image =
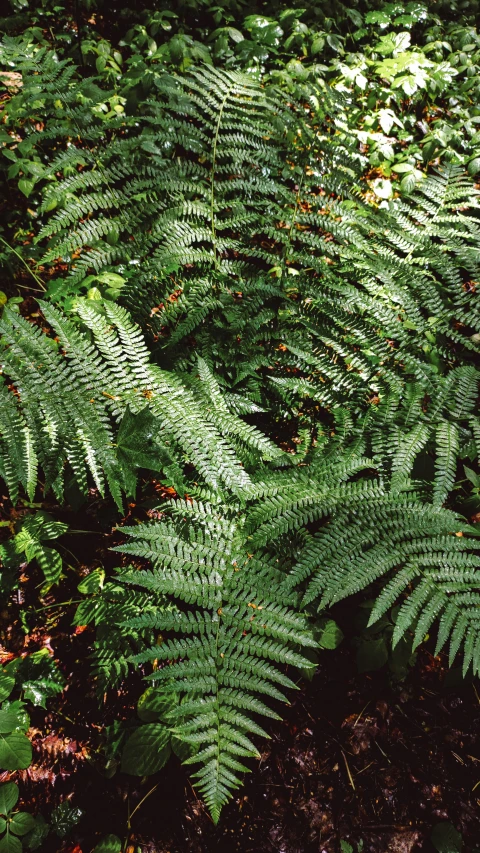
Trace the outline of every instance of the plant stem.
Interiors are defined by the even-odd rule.
[[[41,280],[33,271],[28,265],[24,258],[20,254],[17,250],[12,247],[4,238],[0,236],[0,240],[10,251],[16,255],[18,259],[22,262],[28,271],[40,287],[43,292],[45,292],[46,288]]]

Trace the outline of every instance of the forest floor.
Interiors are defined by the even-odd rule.
[[[444,656],[433,657],[425,645],[404,680],[396,683],[386,669],[358,675],[353,652],[355,603],[338,606],[333,614],[346,636],[337,650],[321,652],[319,667],[312,681],[303,684],[290,706],[283,709],[284,722],[270,724],[271,741],[261,743],[262,757],[231,804],[225,809],[219,826],[215,828],[176,756],[157,775],[144,780],[118,773],[107,779],[102,765],[101,734],[104,725],[135,716],[135,701],[145,687],[140,678],[129,679],[129,694],[120,692],[99,708],[94,692],[88,657],[94,637],[93,630],[72,628],[73,604],[47,606],[41,626],[25,636],[12,608],[1,613],[1,638],[7,656],[46,647],[53,653],[68,683],[54,714],[39,708],[32,713],[30,735],[35,749],[31,768],[14,775],[21,780],[25,805],[48,818],[52,808],[75,791],[72,804],[84,812],[80,821],[63,843],[51,833],[43,849],[47,853],[88,853],[103,834],[114,833],[128,840],[127,853],[133,853],[137,845],[146,853],[338,853],[341,838],[354,846],[362,841],[364,853],[434,853],[429,838],[433,825],[447,819],[461,829],[465,853],[472,853],[480,839],[480,697],[473,682],[460,680],[455,669],[448,674]],[[74,598],[79,576],[99,562],[112,566],[117,559],[108,549],[118,537],[105,517],[103,533],[98,528],[99,504],[94,502],[86,511],[85,525],[97,514],[91,535],[69,534],[69,549],[82,556],[82,563],[66,574],[64,599]],[[19,608],[38,601],[35,572],[28,569],[19,592]]]

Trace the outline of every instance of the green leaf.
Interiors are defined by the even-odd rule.
[[[7,825],[7,821],[2,817],[0,817],[0,832],[4,832],[6,829]]]
[[[352,845],[348,842],[344,840],[340,840],[340,845],[341,853],[353,853],[353,849]]]
[[[408,173],[413,172],[414,166],[409,163],[400,163],[392,165],[391,170],[396,173]]]
[[[15,835],[22,836],[31,831],[35,826],[35,820],[33,816],[26,812],[19,812],[13,816],[10,823],[10,829]]]
[[[35,705],[46,709],[46,702],[49,697],[56,695],[62,692],[63,686],[56,683],[46,678],[40,678],[36,680],[24,682],[23,687],[25,699],[27,699]]]
[[[66,837],[71,830],[78,824],[83,814],[81,809],[72,806],[68,800],[64,800],[52,813],[51,820],[52,828],[57,835],[61,838]]]
[[[331,619],[321,619],[315,627],[314,636],[320,647],[327,649],[334,649],[338,647],[342,641],[344,637],[343,633],[335,621]]]
[[[480,157],[476,157],[469,161],[467,167],[469,175],[474,176],[480,172]]]
[[[15,712],[11,710],[0,710],[0,734],[6,734],[11,732],[15,729],[21,726],[21,722]]]
[[[99,592],[103,588],[105,577],[105,570],[102,568],[97,568],[88,574],[77,586],[78,591],[83,594],[90,594]]]
[[[4,701],[5,699],[9,697],[12,691],[15,684],[15,678],[2,672],[0,675],[0,702]]]
[[[49,832],[50,827],[41,814],[34,819],[35,825],[23,838],[23,845],[30,850],[35,850],[41,847]]]
[[[20,839],[8,832],[0,841],[0,853],[22,853],[22,844]]]
[[[125,746],[122,757],[121,768],[123,772],[139,776],[150,775],[161,769],[165,764],[170,756],[171,748],[170,741],[171,737],[169,729],[160,723],[151,723],[139,727],[129,738]]]
[[[400,187],[402,191],[406,193],[410,193],[414,189],[416,185],[416,177],[414,172],[405,175],[400,183]]]
[[[20,659],[17,669],[17,676],[21,681],[25,698],[30,700],[35,705],[45,707],[47,699],[62,692],[65,685],[65,680],[58,668],[55,661],[46,648]]]
[[[111,287],[117,289],[121,288],[125,284],[126,280],[125,278],[118,274],[113,272],[104,272],[96,276],[97,281],[106,284]]]
[[[28,730],[30,723],[30,719],[24,702],[20,700],[11,701],[7,699],[3,706],[3,709],[15,714],[17,722],[15,728],[17,730],[21,730],[25,732]]]
[[[155,435],[158,430],[158,423],[147,407],[137,414],[133,414],[127,405],[126,410],[120,425],[117,437],[117,454],[124,477],[127,494],[134,494],[136,486],[136,470],[140,467],[155,471],[161,471],[164,465],[170,461],[165,452],[156,442]]]
[[[48,587],[51,586],[59,580],[62,570],[62,558],[57,550],[41,545],[39,545],[36,555],[36,559],[44,574]]]
[[[122,849],[122,844],[121,840],[117,836],[113,834],[109,834],[104,837],[96,846],[93,851],[93,853],[121,853]]]
[[[35,183],[33,180],[25,179],[27,178],[23,178],[19,180],[18,185],[19,190],[28,198],[33,190]]]
[[[476,474],[473,470],[468,467],[464,465],[464,471],[467,478],[472,484],[476,488],[480,487],[480,475]]]
[[[432,829],[431,840],[433,845],[439,853],[461,853],[463,846],[462,836],[450,822],[440,822]]]
[[[14,732],[8,735],[0,735],[0,768],[6,770],[26,769],[30,765],[32,758],[32,746],[25,734],[18,732]]]
[[[133,415],[128,405],[120,425],[117,437],[117,452],[120,462],[133,467],[142,467],[154,470],[160,470],[162,459],[162,452],[155,439],[155,434],[158,430],[158,423],[147,407],[140,412]]]
[[[159,721],[167,722],[168,713],[178,704],[178,696],[150,686],[142,695],[138,701],[137,708],[137,713],[141,720],[147,723]]]
[[[359,673],[377,670],[383,667],[386,663],[388,659],[388,651],[386,643],[383,637],[375,639],[366,639],[362,641],[357,650],[357,666]]]
[[[13,782],[8,782],[0,785],[0,814],[7,815],[15,806],[19,797],[19,790],[17,785]]]

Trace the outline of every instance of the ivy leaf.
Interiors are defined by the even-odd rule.
[[[15,806],[19,797],[19,793],[18,786],[13,782],[8,782],[0,785],[0,814],[7,815]]]
[[[18,732],[14,732],[8,735],[0,735],[0,768],[6,770],[12,770],[25,769],[30,765],[32,758],[32,746],[25,734]]]
[[[138,776],[151,775],[161,769],[165,764],[170,756],[171,748],[170,742],[171,736],[169,729],[160,723],[151,723],[139,727],[129,738],[125,746],[122,757],[121,768],[123,772]]]
[[[51,819],[52,827],[56,834],[61,838],[65,838],[68,834],[80,820],[83,814],[82,810],[76,807],[73,807],[68,800],[64,800],[58,807],[56,807],[52,813]]]

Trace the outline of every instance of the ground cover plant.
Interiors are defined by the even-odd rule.
[[[401,710],[416,688],[440,679],[477,702],[480,667],[479,265],[480,49],[475,2],[266,5],[187,3],[111,7],[101,2],[10,1],[1,20],[1,169],[0,418],[2,654],[0,680],[0,851],[44,850],[228,850],[235,832],[240,850],[476,850],[478,779],[449,781],[442,750],[434,739],[425,817],[397,789],[405,759],[377,748],[393,772],[361,798],[357,790],[379,758],[357,765],[393,717],[374,678],[384,678],[390,706]],[[315,763],[296,753],[306,779],[267,783],[296,791],[288,805],[309,815],[300,838],[275,826],[275,801],[268,836],[232,828],[259,781],[266,748],[286,767],[284,718],[314,736]],[[346,739],[329,773],[346,772],[336,817],[328,805],[335,783],[306,798],[306,784],[323,753],[319,686],[332,695],[331,659],[345,668],[340,700]],[[441,741],[471,746],[459,763],[476,771],[476,736],[464,721],[462,742],[454,703]],[[151,825],[162,796],[195,823],[205,843],[173,823],[160,831]],[[359,689],[352,667],[372,683]],[[348,704],[353,695],[367,702],[355,712]],[[441,729],[423,721],[422,738]],[[265,820],[257,804],[250,825]]]

